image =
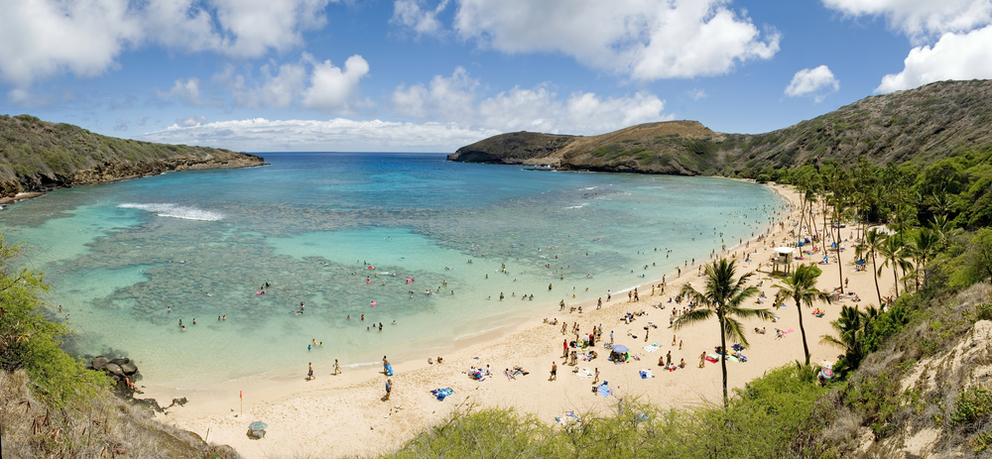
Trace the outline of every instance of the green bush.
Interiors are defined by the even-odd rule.
[[[76,400],[92,397],[100,390],[111,385],[104,373],[85,369],[83,364],[67,354],[59,347],[71,331],[68,327],[45,319],[43,315],[44,303],[39,296],[49,288],[44,284],[41,273],[26,269],[17,270],[10,265],[20,250],[19,245],[8,245],[0,235],[0,318],[0,369],[11,371],[24,368],[36,386],[34,391],[52,406],[59,407]]]
[[[954,411],[951,415],[950,420],[952,425],[971,424],[980,418],[987,416],[992,410],[992,392],[978,387],[972,387],[968,389],[961,390]]]

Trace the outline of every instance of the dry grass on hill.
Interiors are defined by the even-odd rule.
[[[22,369],[12,373],[0,370],[0,434],[2,438],[2,458],[8,459],[92,457],[163,458],[239,458],[238,453],[226,446],[209,445],[195,434],[162,424],[152,419],[149,408],[129,403],[107,393],[84,404],[72,405],[54,411],[31,395],[31,381]]]

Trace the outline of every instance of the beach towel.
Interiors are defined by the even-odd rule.
[[[509,370],[505,370],[504,373],[508,378],[508,379],[512,380],[515,379],[514,375],[509,372]]]
[[[393,371],[391,366],[392,365],[387,363],[387,364],[384,365],[384,370],[386,375],[389,376],[393,376]]]
[[[556,422],[558,422],[563,427],[567,428],[570,424],[575,423],[581,423],[582,421],[573,411],[569,411],[562,414],[561,416],[555,417]]]
[[[652,370],[648,369],[643,369],[638,371],[641,378],[642,379],[646,379],[654,377],[652,373]]]
[[[588,368],[583,367],[576,373],[578,377],[583,378],[589,378],[593,377],[593,375]]]
[[[436,389],[431,391],[432,395],[434,395],[439,401],[443,401],[447,396],[454,394],[454,390],[450,388]]]
[[[791,328],[783,332],[783,334],[788,334],[794,331],[794,329],[791,329]]]
[[[598,386],[597,387],[597,392],[598,394],[604,396],[602,397],[607,397],[613,394],[613,393],[612,389],[607,386],[605,382],[604,383]]]
[[[645,352],[651,353],[659,349],[660,345],[658,343],[654,343],[650,345],[643,348]]]
[[[705,358],[705,360],[710,361],[708,362],[714,363],[718,362],[720,356],[714,353],[709,353]]]

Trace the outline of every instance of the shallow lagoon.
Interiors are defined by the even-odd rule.
[[[68,314],[79,351],[90,354],[124,352],[139,361],[147,383],[185,388],[253,375],[298,372],[310,361],[327,368],[335,358],[348,365],[376,362],[385,353],[393,359],[442,353],[457,341],[537,315],[553,317],[562,298],[568,303],[605,297],[608,290],[644,285],[689,260],[707,258],[710,252],[760,233],[783,209],[783,201],[766,186],[714,178],[530,171],[517,167],[444,162],[444,155],[403,154],[263,154],[271,165],[254,169],[180,172],[125,182],[60,190],[0,211],[0,230],[8,241],[26,241],[29,266],[44,270],[52,289],[49,300]],[[382,321],[383,331],[365,329]],[[255,294],[268,281],[265,295]]]

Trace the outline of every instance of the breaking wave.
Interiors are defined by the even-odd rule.
[[[193,207],[183,206],[169,203],[159,204],[146,204],[124,203],[117,206],[120,208],[133,208],[155,213],[157,216],[178,218],[191,220],[212,221],[217,221],[222,219],[223,215],[219,213],[204,210]]]

